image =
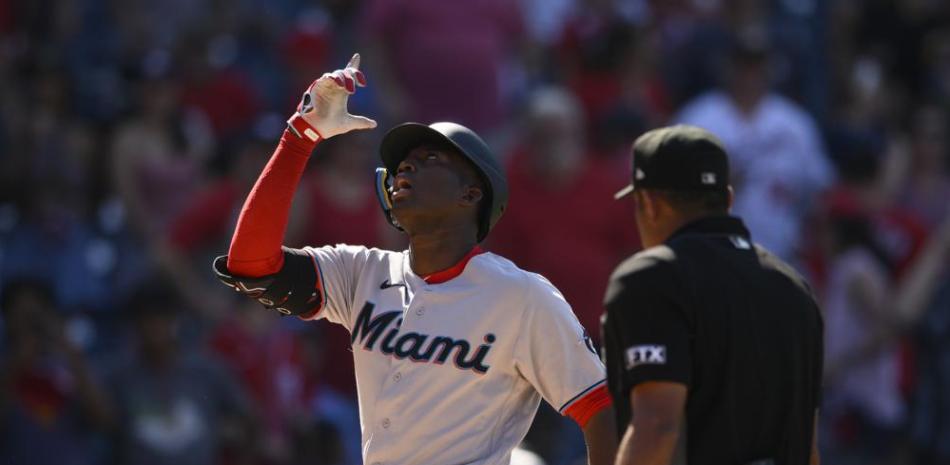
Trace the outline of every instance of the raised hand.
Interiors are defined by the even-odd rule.
[[[287,122],[297,135],[315,141],[319,138],[325,139],[354,130],[372,129],[376,127],[376,122],[366,117],[350,114],[347,109],[348,96],[356,92],[357,87],[364,87],[367,79],[359,69],[360,55],[355,53],[346,67],[323,75],[312,83],[303,96],[296,114]]]

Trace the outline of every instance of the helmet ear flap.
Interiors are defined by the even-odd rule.
[[[377,167],[375,173],[375,185],[377,197],[384,214],[389,223],[399,230],[404,230],[394,218],[392,214],[392,185],[393,181],[387,169],[383,167]]]

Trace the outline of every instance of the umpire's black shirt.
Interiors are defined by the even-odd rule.
[[[819,309],[806,283],[785,263],[750,241],[749,233],[739,218],[722,216],[704,218],[680,228],[664,245],[647,249],[626,260],[615,270],[607,291],[602,328],[609,387],[615,401],[621,435],[630,420],[630,392],[635,385],[648,381],[673,381],[689,386],[686,408],[686,452],[689,465],[713,464],[717,465],[738,464],[770,458],[778,465],[808,464],[813,426],[813,416],[818,403],[822,368],[822,322]]]

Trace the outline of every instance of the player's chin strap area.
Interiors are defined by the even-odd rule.
[[[392,201],[391,197],[392,187],[392,181],[387,169],[382,167],[377,167],[375,173],[375,184],[377,197],[381,207],[388,222],[395,227],[402,231],[403,229],[394,218],[392,214]]]

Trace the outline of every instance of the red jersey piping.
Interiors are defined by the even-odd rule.
[[[564,415],[573,419],[581,428],[585,428],[590,419],[595,415],[612,404],[612,399],[604,383],[574,402],[564,410]]]
[[[459,262],[449,268],[422,277],[427,284],[440,284],[448,281],[460,275],[464,270],[468,262],[475,256],[485,252],[485,251],[476,245],[473,249],[466,254]]]

